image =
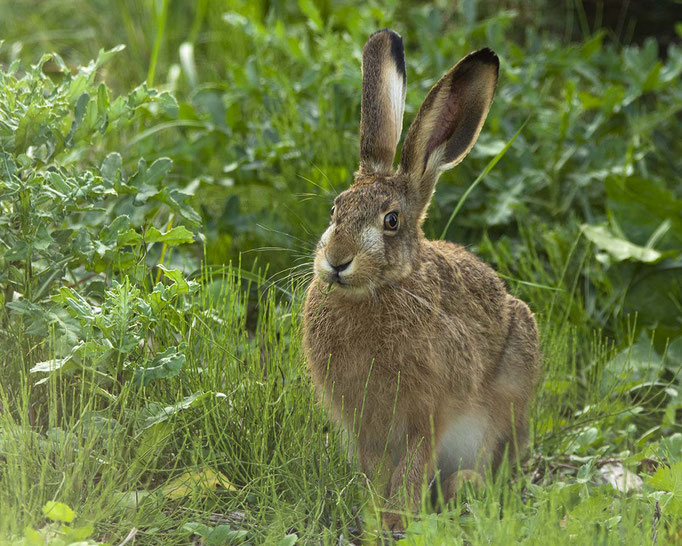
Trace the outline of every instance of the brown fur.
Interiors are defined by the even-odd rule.
[[[337,198],[331,224],[317,246],[314,278],[307,292],[304,314],[304,339],[309,371],[319,397],[345,431],[364,470],[389,499],[389,508],[415,509],[424,480],[432,478],[435,463],[446,486],[460,482],[454,477],[458,469],[480,470],[498,465],[507,447],[523,446],[527,437],[527,408],[539,375],[538,333],[533,316],[525,304],[509,295],[493,270],[458,244],[426,240],[420,227],[439,172],[457,162],[471,149],[489,108],[497,76],[497,58],[488,49],[466,57],[434,86],[408,133],[398,173],[370,172],[371,155],[362,165],[354,184]],[[362,128],[376,140],[385,138],[386,123]],[[400,220],[398,230],[387,230],[383,222],[387,213],[396,211]],[[402,525],[396,512],[386,514],[385,524],[393,529]],[[408,498],[398,498],[403,484]],[[386,58],[386,51],[377,51],[378,58]]]
[[[363,77],[363,90],[361,104],[360,167],[375,172],[391,172],[394,156],[401,132],[406,86],[406,77],[402,39],[399,35],[387,29],[372,34],[364,46],[362,67]],[[374,135],[381,133],[384,138],[378,139]]]

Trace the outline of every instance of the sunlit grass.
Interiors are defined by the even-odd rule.
[[[116,544],[135,528],[137,542],[152,544],[187,544],[194,524],[228,524],[247,532],[241,539],[254,543],[273,543],[293,532],[303,541],[336,542],[339,536],[377,536],[381,504],[356,466],[347,459],[339,435],[315,402],[305,371],[300,342],[301,285],[289,286],[293,300],[276,299],[277,290],[243,280],[239,269],[227,269],[217,278],[207,272],[201,279],[202,289],[193,300],[182,341],[188,343],[188,362],[179,377],[154,382],[144,389],[127,382],[115,396],[104,396],[88,374],[52,374],[46,382],[33,386],[42,374],[19,373],[19,385],[0,387],[0,536],[23,536],[25,527],[41,528],[45,521],[40,508],[50,499],[67,504],[76,511],[78,525],[95,527],[94,537]],[[605,460],[618,459],[637,472],[642,457],[656,457],[656,446],[636,441],[649,411],[655,420],[658,410],[643,398],[635,411],[628,383],[604,376],[605,365],[613,356],[613,349],[594,332],[554,319],[547,322],[548,306],[537,309],[542,336],[544,378],[532,413],[530,454],[502,470],[483,490],[469,490],[440,515],[426,504],[424,513],[411,519],[407,543],[424,544],[466,542],[473,543],[549,539],[565,542],[575,535],[589,542],[618,543],[624,535],[642,543],[650,540],[653,509],[662,494],[645,487],[624,495],[605,483],[598,470]],[[556,280],[554,310],[560,317],[569,303],[571,278]],[[662,532],[679,522],[679,516],[663,509]],[[190,486],[181,493],[174,492],[173,482],[189,472]],[[207,472],[219,473],[222,482],[201,482]],[[178,410],[178,405],[198,395],[200,401]],[[246,328],[254,311],[259,316],[254,330]],[[579,369],[577,359],[588,361]]]

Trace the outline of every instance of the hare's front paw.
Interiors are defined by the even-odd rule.
[[[401,515],[397,513],[393,512],[386,512],[383,517],[383,527],[387,530],[392,532],[396,531],[404,531],[404,526]]]
[[[446,491],[448,501],[455,499],[458,493],[464,486],[467,483],[471,484],[474,489],[480,489],[486,486],[483,476],[474,470],[466,469],[456,472],[447,479],[444,490]]]

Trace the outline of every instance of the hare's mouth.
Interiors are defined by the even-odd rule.
[[[325,283],[331,285],[337,285],[344,288],[349,288],[356,287],[356,283],[353,282],[353,279],[340,273],[336,271],[325,271],[319,273],[321,280]]]

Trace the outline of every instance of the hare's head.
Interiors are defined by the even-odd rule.
[[[315,271],[322,282],[335,283],[349,293],[361,294],[407,277],[418,262],[422,236],[421,226],[437,180],[441,172],[458,164],[473,147],[490,108],[498,75],[499,61],[494,52],[486,48],[469,54],[444,75],[431,89],[407,133],[398,170],[394,171],[393,162],[402,127],[406,85],[406,77],[402,38],[392,30],[384,29],[372,35],[364,46],[362,63],[363,79],[361,115],[360,164],[353,185],[335,199],[329,227],[321,237],[315,256]]]

